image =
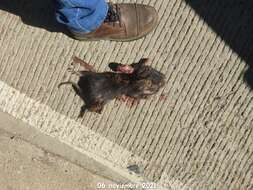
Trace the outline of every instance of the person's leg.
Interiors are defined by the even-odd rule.
[[[147,5],[132,3],[107,4],[104,0],[54,0],[56,7],[56,12],[57,20],[68,28],[73,35],[74,38],[81,40],[101,40],[101,39],[121,41],[129,41],[138,39],[145,36],[153,30],[157,26],[158,22],[158,15],[156,11],[153,7]]]
[[[54,0],[56,9],[56,17],[57,21],[63,24],[71,31],[81,33],[88,33],[95,30],[96,29],[102,24],[105,19],[107,15],[108,8],[108,4],[103,0]]]

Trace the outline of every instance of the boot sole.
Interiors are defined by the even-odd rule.
[[[147,32],[141,36],[134,37],[132,38],[124,39],[120,39],[104,38],[90,38],[83,36],[75,35],[75,33],[71,32],[74,39],[82,41],[95,41],[106,40],[120,42],[128,42],[136,40],[143,38],[149,34],[153,31],[154,31],[156,27],[154,28],[150,31]],[[155,25],[157,26],[158,24],[158,18]]]
[[[104,38],[105,39],[101,38],[92,38],[82,37],[74,35],[73,36],[74,39],[82,41],[97,41],[106,40],[120,42],[128,42],[140,39],[148,35],[150,33],[148,33],[142,36],[135,37],[126,39],[118,39]]]

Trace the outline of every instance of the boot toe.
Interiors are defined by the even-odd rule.
[[[136,7],[137,9],[138,23],[138,28],[139,26],[138,32],[139,30],[139,35],[144,35],[150,32],[157,26],[158,22],[158,14],[154,7],[153,7],[146,5],[140,5]]]

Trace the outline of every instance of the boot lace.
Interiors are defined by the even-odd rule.
[[[120,11],[118,6],[116,5],[118,4],[113,4],[109,3],[108,6],[109,4],[108,12],[105,20],[103,21],[109,23],[113,23],[113,24],[117,22],[119,22],[121,26],[120,15]]]

